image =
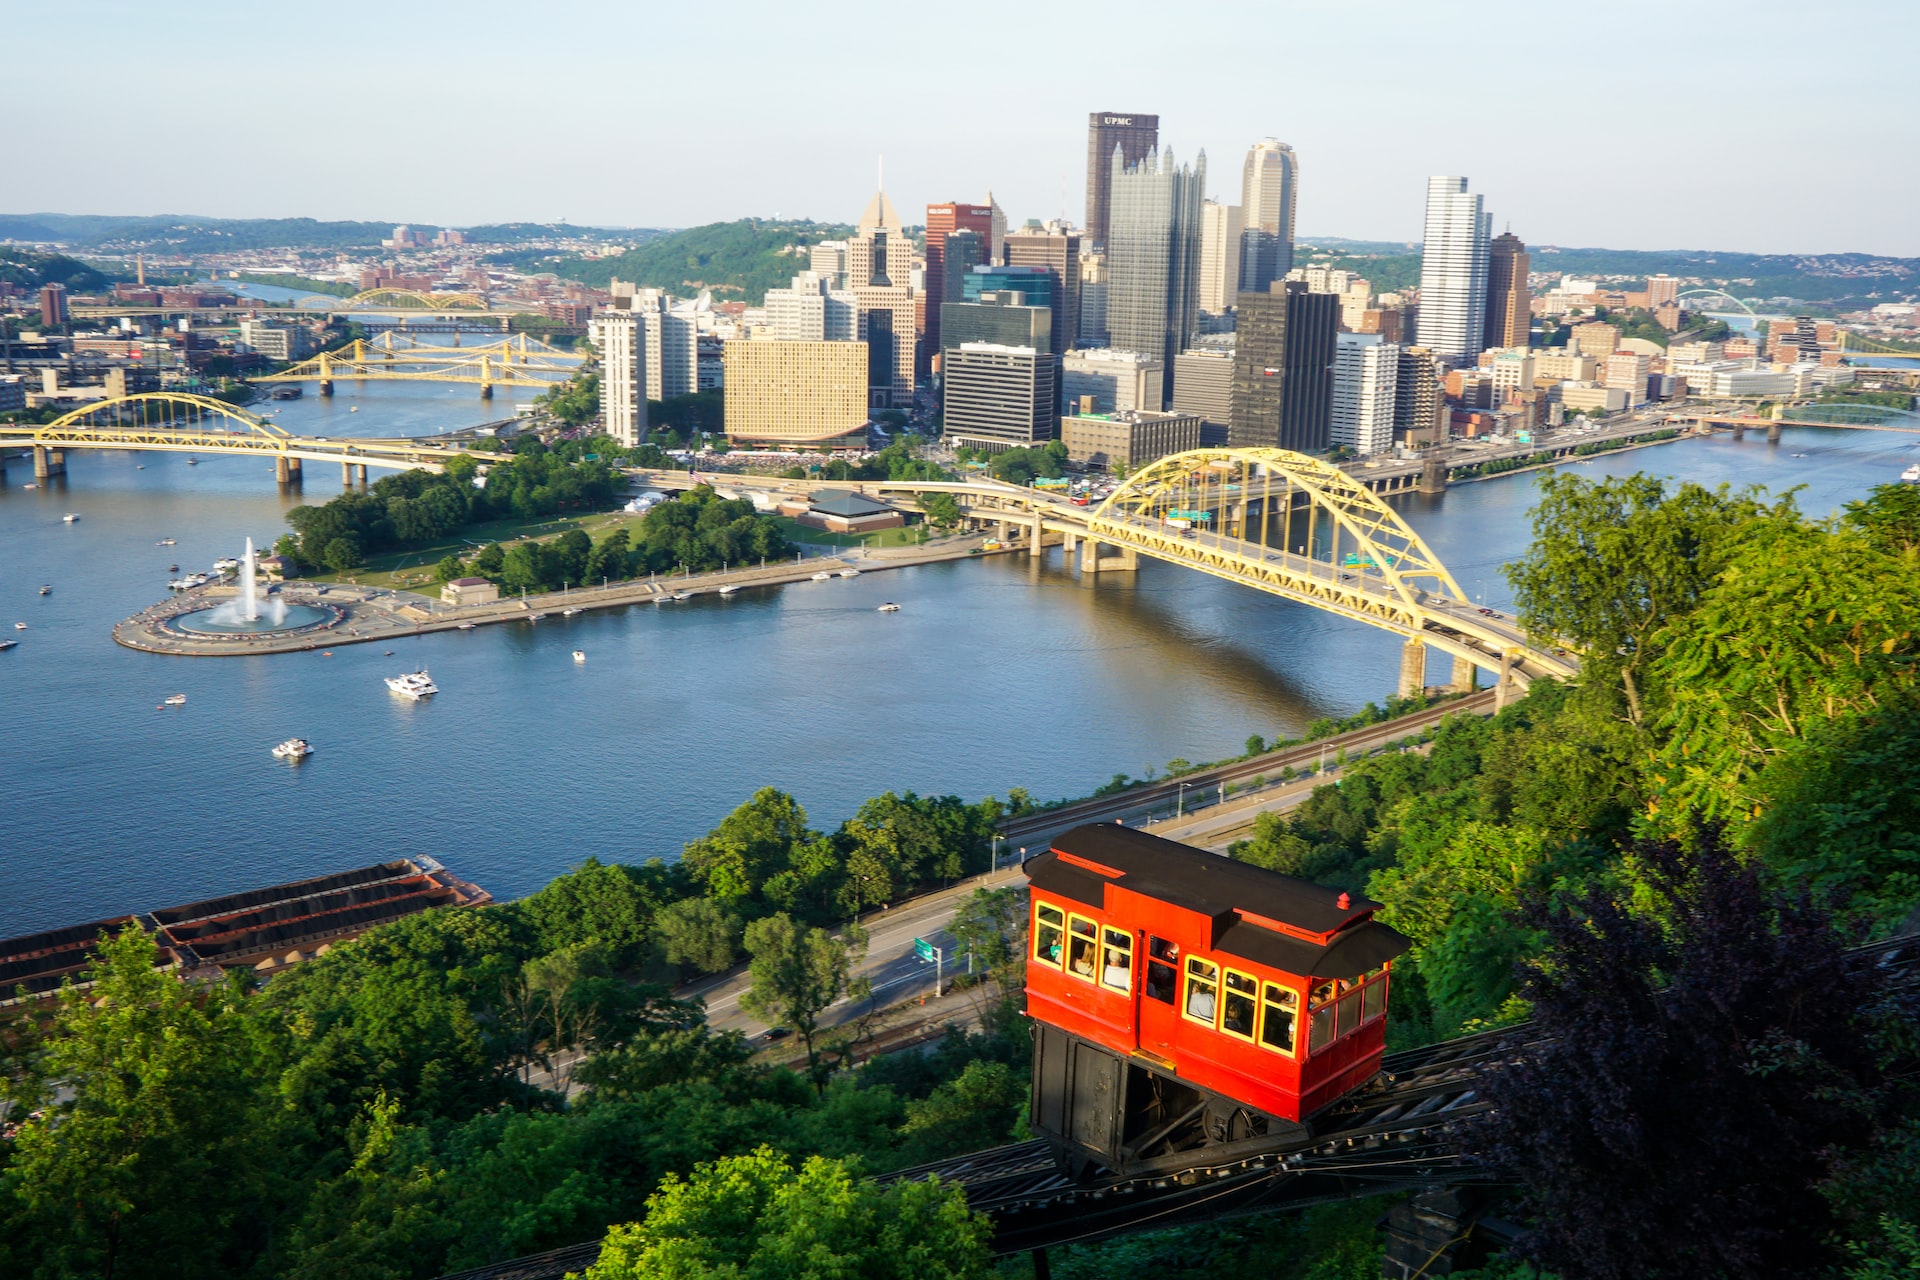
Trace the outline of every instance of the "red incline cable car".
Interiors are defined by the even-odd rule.
[[[1117,1171],[1178,1165],[1194,1147],[1270,1145],[1273,1135],[1306,1134],[1311,1115],[1375,1076],[1382,1056],[1390,963],[1411,946],[1408,938],[1372,918],[1378,903],[1116,825],[1086,825],[1060,835],[1048,852],[1027,861],[1031,912],[1026,994],[1035,1037],[1031,1123],[1074,1168],[1099,1164]]]

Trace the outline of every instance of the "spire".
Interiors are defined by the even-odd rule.
[[[858,231],[865,232],[878,230],[899,234],[902,228],[898,215],[884,191],[884,156],[877,159],[876,191],[866,207],[858,224]]]

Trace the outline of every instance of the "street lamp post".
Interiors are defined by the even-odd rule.
[[[1176,818],[1184,816],[1184,792],[1189,784],[1183,781],[1179,784],[1179,788],[1177,793],[1176,814]]]

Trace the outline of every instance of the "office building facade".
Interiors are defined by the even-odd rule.
[[[1113,413],[1069,413],[1061,418],[1061,439],[1070,460],[1081,465],[1117,471],[1135,469],[1158,458],[1200,447],[1202,424],[1197,415],[1133,410]]]
[[[1035,346],[1051,354],[1051,310],[1043,305],[1026,305],[1018,294],[989,292],[970,301],[943,303],[943,339],[947,344],[940,354],[942,363],[953,348],[970,343],[983,343],[1008,346]]]
[[[1393,428],[1395,437],[1403,443],[1416,445],[1433,443],[1446,438],[1446,410],[1442,363],[1435,354],[1420,346],[1400,346],[1398,352]]]
[[[723,346],[725,423],[728,439],[745,443],[832,444],[864,444],[868,420],[867,349],[859,342],[760,340],[729,340]]]
[[[1381,341],[1377,335],[1342,333],[1337,335],[1329,435],[1331,443],[1364,456],[1392,449],[1400,348]]]
[[[1113,159],[1108,254],[1107,336],[1109,346],[1156,356],[1170,377],[1173,356],[1188,346],[1197,329],[1202,194],[1206,178],[1206,156],[1201,151],[1192,167],[1177,165],[1171,150],[1151,154],[1129,169],[1117,154]],[[1167,384],[1162,393],[1161,409],[1171,388]]]
[[[858,337],[858,301],[852,291],[832,287],[830,278],[808,271],[794,277],[789,287],[767,290],[764,304],[770,337],[786,341],[855,341]]]
[[[646,330],[643,316],[628,309],[609,310],[598,317],[596,327],[602,366],[601,374],[602,430],[623,447],[634,447],[645,441],[648,430],[648,411],[646,389]]]
[[[1519,348],[1529,346],[1531,325],[1531,297],[1528,285],[1530,257],[1523,242],[1509,231],[1493,238],[1489,244],[1487,296],[1483,346],[1493,348]]]
[[[951,445],[998,449],[1033,446],[1054,439],[1059,428],[1053,354],[1044,347],[966,342],[943,352],[944,437]]]
[[[856,299],[860,339],[869,345],[868,393],[874,409],[911,405],[914,389],[917,324],[915,296],[912,285],[915,251],[912,239],[905,233],[886,193],[876,190],[847,244],[848,287]]]
[[[1295,220],[1298,179],[1298,160],[1291,147],[1274,139],[1265,139],[1251,147],[1243,164],[1242,216],[1244,224],[1239,288],[1246,292],[1264,291],[1275,281],[1284,279],[1293,268]]]
[[[950,202],[927,205],[924,255],[925,265],[923,306],[925,317],[918,360],[918,372],[923,375],[930,373],[931,359],[941,350],[940,311],[942,303],[947,300],[946,241],[955,232],[966,231],[975,237],[972,267],[987,260],[982,252],[992,241],[994,207],[990,206]]]
[[[1202,227],[1199,296],[1198,304],[1201,311],[1219,315],[1235,305],[1238,292],[1243,224],[1241,207],[1205,201],[1202,207]]]
[[[1452,364],[1472,364],[1485,345],[1488,264],[1491,216],[1483,209],[1483,196],[1467,193],[1468,179],[1457,176],[1433,176],[1428,182],[1417,333],[1419,344]]]
[[[1158,147],[1158,116],[1136,113],[1093,112],[1089,117],[1085,235],[1089,246],[1107,245],[1110,225],[1112,162],[1116,149],[1122,154],[1123,166],[1138,163]]]
[[[39,293],[40,307],[40,324],[44,327],[66,326],[70,318],[67,301],[67,291],[64,285],[57,283],[50,283],[42,286]]]
[[[1231,416],[1235,355],[1233,348],[1196,348],[1184,351],[1175,357],[1174,387],[1171,405],[1172,412],[1197,416],[1202,420],[1202,444],[1223,445],[1228,442]]]
[[[1081,237],[1061,226],[1039,226],[1031,224],[1006,234],[1003,244],[1005,266],[1044,269],[1052,278],[1052,348],[1055,355],[1062,355],[1073,346],[1081,311]]]
[[[1310,292],[1301,282],[1277,282],[1264,293],[1243,292],[1240,296],[1230,407],[1229,444],[1233,447],[1269,447],[1312,453],[1329,448],[1332,388],[1339,309],[1337,295]]]
[[[1067,412],[1078,412],[1090,406],[1093,412],[1106,414],[1155,409],[1160,402],[1166,376],[1160,362],[1151,355],[1116,349],[1073,350],[1062,359],[1061,376],[1062,404]]]

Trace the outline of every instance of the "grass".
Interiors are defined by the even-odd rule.
[[[353,583],[393,589],[437,589],[434,568],[448,554],[469,555],[493,541],[508,547],[520,541],[546,541],[572,529],[581,529],[597,542],[613,530],[643,519],[618,510],[570,517],[501,520],[472,525],[429,546],[371,556],[362,566],[344,573],[314,574],[312,581]]]
[[[789,517],[775,517],[790,541],[802,545],[847,548],[868,545],[879,547],[919,546],[924,540],[921,535],[924,525],[918,525],[888,529],[866,534],[839,534],[804,525]]]

